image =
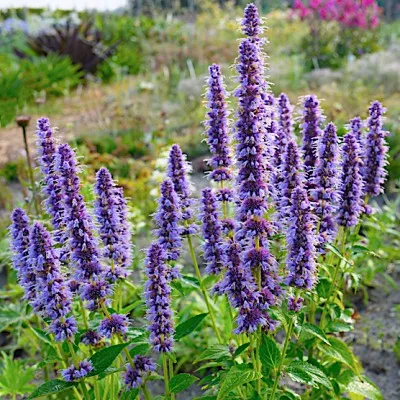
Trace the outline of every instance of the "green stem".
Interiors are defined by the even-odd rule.
[[[89,330],[88,319],[87,320],[86,310],[85,310],[83,302],[81,298],[79,296],[79,302],[81,310],[84,326],[86,330]]]
[[[171,380],[173,378],[174,374],[173,363],[171,359],[168,360],[169,364],[169,379]],[[171,396],[171,400],[175,400],[175,394],[171,392],[170,394]]]
[[[145,382],[142,386],[141,384],[141,388],[144,395],[145,400],[151,400],[151,397],[149,392],[147,388]]]
[[[283,363],[286,355],[287,348],[289,344],[292,334],[294,323],[293,318],[291,318],[285,339],[284,346],[282,352],[280,361],[272,390],[270,398],[270,400],[273,400],[275,395],[276,390],[278,386],[282,370]]]
[[[192,240],[190,235],[187,236],[188,242],[188,244],[192,260],[198,280],[199,280],[200,288],[210,316],[212,323],[213,328],[217,337],[219,343],[222,344],[223,342],[217,327],[214,312],[209,301],[208,295],[206,291],[203,286],[203,283],[202,278],[198,264],[193,245]]]
[[[169,376],[168,371],[167,358],[165,354],[162,354],[162,361],[164,377],[165,393],[166,398],[170,398],[169,387]]]

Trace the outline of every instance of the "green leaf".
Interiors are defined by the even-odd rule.
[[[49,334],[44,331],[37,328],[35,328],[31,326],[29,326],[30,330],[41,340],[46,343],[52,346],[53,345],[51,340]]]
[[[231,392],[238,387],[258,379],[261,379],[261,374],[253,370],[243,370],[236,367],[232,367],[226,375],[222,382],[217,398],[217,400],[221,400],[226,398],[229,394]]]
[[[179,340],[193,332],[200,324],[208,314],[209,313],[202,313],[204,314],[199,314],[185,321],[177,326],[175,332],[175,340]]]
[[[338,321],[330,321],[327,325],[326,327],[326,331],[332,333],[348,332],[353,330],[354,329],[353,326],[347,323]]]
[[[263,334],[260,348],[259,353],[260,359],[263,366],[263,370],[265,371],[264,375],[268,375],[269,369],[276,369],[279,365],[281,359],[281,355],[279,347],[273,339],[264,334]]]
[[[324,278],[321,278],[318,283],[316,288],[318,296],[321,298],[327,299],[328,295],[329,297],[330,289],[332,284],[331,283],[328,279]]]
[[[180,374],[179,374],[172,377],[169,383],[169,387],[171,392],[174,393],[178,393],[186,389],[191,386],[194,382],[198,380],[198,378],[192,375],[184,373]]]
[[[325,345],[322,347],[325,354],[333,359],[341,362],[345,364],[351,368],[358,376],[359,374],[357,363],[354,355],[350,349],[347,344],[336,338],[331,337],[329,340],[330,346]]]
[[[120,313],[123,314],[127,314],[133,310],[134,309],[138,307],[144,306],[145,304],[144,300],[142,299],[140,299],[129,305],[123,308]]]
[[[330,345],[330,344],[324,332],[317,326],[310,323],[305,323],[301,328],[301,333],[305,332],[304,333],[318,338],[322,341],[328,345]]]
[[[235,358],[239,356],[241,354],[250,346],[250,342],[246,342],[248,343],[245,343],[238,347],[235,352],[234,355]]]
[[[219,345],[214,345],[202,352],[195,362],[197,362],[205,360],[220,360],[226,358],[231,358],[231,355],[227,346],[218,344]]]
[[[121,344],[115,345],[102,349],[91,356],[90,359],[93,365],[93,370],[86,376],[88,377],[95,376],[101,373],[107,369],[111,365],[121,352],[129,343],[125,343]]]
[[[317,386],[319,384],[329,389],[333,389],[332,385],[329,379],[326,375],[321,369],[314,365],[306,362],[298,361],[293,361],[286,369],[287,372],[292,369],[304,371],[311,377],[313,386]]]
[[[286,372],[291,379],[295,382],[302,383],[302,384],[314,386],[312,378],[310,374],[302,369],[303,368],[295,367],[290,367],[290,366],[286,368]]]
[[[129,352],[132,358],[137,355],[146,355],[148,352],[150,348],[150,345],[146,343],[141,343],[132,348]]]
[[[120,400],[133,400],[137,399],[138,394],[139,396],[139,391],[141,391],[137,388],[131,390],[123,392],[120,398]]]
[[[346,389],[349,393],[353,393],[364,397],[370,400],[383,400],[383,396],[377,387],[368,381],[364,377],[362,382],[357,376],[347,385]]]
[[[198,289],[199,288],[200,288],[199,280],[197,278],[187,275],[182,275],[181,278],[181,282],[187,284],[185,285],[190,286]]]
[[[76,382],[66,382],[58,379],[54,379],[43,384],[32,393],[29,398],[30,399],[61,392],[71,388],[78,385]]]
[[[350,265],[350,263],[340,252],[336,247],[331,244],[325,244],[326,248],[336,255],[338,258]]]

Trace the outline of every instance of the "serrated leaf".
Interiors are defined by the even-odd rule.
[[[313,384],[313,380],[310,374],[302,369],[303,368],[295,367],[290,367],[290,366],[286,368],[286,372],[289,377],[295,382],[301,383],[306,385],[315,386],[315,384]]]
[[[150,345],[146,343],[141,343],[132,348],[129,352],[132,358],[137,355],[146,355],[148,352],[150,348]]]
[[[106,370],[110,366],[111,366],[115,359],[118,357],[121,352],[129,343],[122,343],[124,344],[119,344],[104,348],[100,350],[94,354],[90,357],[90,362],[91,360],[93,366],[93,370],[86,376],[88,377],[95,376],[101,373]]]
[[[202,352],[195,362],[197,362],[205,360],[218,360],[226,358],[231,358],[231,355],[227,346],[225,345],[221,345],[217,344],[219,345],[214,345]]]
[[[306,362],[298,361],[293,361],[286,369],[286,371],[291,368],[295,368],[300,369],[310,375],[313,382],[313,385],[318,384],[322,385],[329,389],[333,389],[332,385],[329,379],[326,375],[321,369],[314,365]]]
[[[169,387],[171,392],[176,394],[186,389],[191,386],[194,382],[198,380],[198,378],[190,374],[184,373],[180,374],[179,374],[172,377],[169,383]]]
[[[238,347],[235,352],[234,355],[235,358],[239,356],[241,354],[250,346],[250,342],[246,342],[248,343],[245,343]]]
[[[383,400],[383,397],[381,393],[378,388],[371,383],[364,379],[362,382],[359,378],[355,378],[347,385],[346,389],[349,393],[353,393],[364,397],[370,400]]]
[[[263,368],[267,374],[270,369],[276,369],[279,365],[281,358],[281,353],[279,348],[275,341],[263,333],[261,344],[259,351],[259,355]]]
[[[318,296],[321,298],[327,299],[328,295],[329,297],[330,289],[332,284],[331,283],[328,279],[324,278],[321,278],[318,283],[316,288]]]
[[[229,394],[231,392],[238,387],[255,380],[261,379],[261,374],[253,370],[246,370],[244,371],[236,367],[232,367],[226,375],[222,382],[217,398],[217,400],[221,400],[227,397]]]
[[[193,332],[201,323],[208,314],[209,313],[202,313],[204,314],[199,314],[185,321],[177,326],[175,332],[175,340],[179,340]]]
[[[66,382],[58,379],[54,379],[43,384],[38,388],[30,395],[29,399],[37,398],[43,396],[49,395],[51,394],[58,393],[71,388],[77,385],[77,383],[75,382]]]
[[[120,398],[120,400],[133,400],[137,399],[138,393],[139,395],[139,390],[138,388],[134,388],[134,389],[127,391],[123,392]]]
[[[328,356],[347,365],[358,375],[359,375],[357,363],[354,355],[350,349],[345,343],[338,339],[331,337],[329,340],[331,346],[323,345],[323,352]]]
[[[123,314],[127,314],[133,310],[134,309],[138,307],[143,305],[144,307],[145,303],[144,300],[140,299],[129,305],[123,308],[120,313]]]
[[[326,331],[332,333],[348,332],[353,330],[354,328],[353,326],[347,323],[338,321],[331,321],[327,324],[326,329]]]
[[[302,325],[301,330],[302,334],[304,331],[305,333],[316,337],[328,345],[330,345],[328,339],[323,331],[317,326],[313,324],[309,323],[306,323]]]
[[[199,280],[197,278],[187,275],[182,275],[181,278],[181,282],[184,283],[189,286],[196,288],[200,288]]]
[[[337,257],[346,263],[350,265],[352,264],[340,253],[340,252],[336,247],[331,244],[328,243],[324,246],[327,246],[325,247],[337,256]]]
[[[44,331],[40,329],[29,326],[30,329],[35,335],[37,337],[44,342],[52,346],[52,342],[50,338],[49,334]]]

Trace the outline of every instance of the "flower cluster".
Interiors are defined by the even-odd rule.
[[[73,382],[74,381],[79,380],[85,377],[93,370],[93,366],[90,360],[83,360],[79,362],[77,366],[76,365],[72,365],[66,369],[62,370],[61,374],[65,381],[69,382]]]
[[[375,0],[309,0],[307,5],[301,0],[294,0],[293,8],[300,18],[304,19],[312,17],[316,17],[322,20],[331,21],[336,21],[347,28],[357,28],[366,29],[378,27],[380,10],[378,5]]]
[[[144,379],[152,372],[156,370],[156,366],[154,362],[150,358],[138,355],[133,359],[133,366],[130,364],[127,365],[126,370],[124,377],[124,382],[128,389],[132,389],[137,388],[142,384]]]

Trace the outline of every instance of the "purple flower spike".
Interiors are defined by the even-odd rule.
[[[165,251],[161,245],[154,243],[148,248],[147,257],[145,262],[146,268],[147,281],[145,287],[145,296],[147,308],[147,316],[149,323],[150,337],[150,341],[155,351],[160,353],[171,352],[173,347],[173,336],[174,332],[173,321],[173,314],[171,308],[171,289],[169,285],[170,279],[168,275],[168,267],[166,263],[167,260]]]
[[[57,146],[53,135],[53,131],[50,126],[50,122],[48,118],[41,117],[37,122],[37,142],[40,166],[44,179],[43,193],[46,198],[45,203],[47,212],[52,217],[52,224],[56,232],[54,239],[61,244],[65,241],[65,236],[62,232],[65,230],[64,215],[64,209],[62,193],[62,188],[60,183],[60,179],[55,167],[55,162]]]
[[[286,147],[283,157],[280,175],[281,179],[280,187],[279,188],[281,197],[278,203],[278,209],[280,218],[287,221],[291,214],[292,194],[295,188],[302,186],[304,185],[303,164],[299,152],[298,146],[294,140],[289,140]]]
[[[99,334],[107,338],[110,338],[115,335],[119,335],[124,336],[128,329],[128,324],[129,322],[127,316],[118,314],[112,314],[101,322],[98,331]]]
[[[241,23],[244,34],[249,37],[254,37],[259,35],[263,33],[263,28],[260,19],[257,7],[253,3],[249,3],[246,7],[244,11],[244,16]]]
[[[37,292],[34,307],[37,311],[41,311],[45,317],[49,317],[52,321],[50,328],[58,340],[62,340],[66,338],[71,338],[76,331],[76,327],[75,320],[71,317],[66,319],[66,316],[71,312],[72,304],[72,295],[69,288],[68,283],[62,275],[61,271],[60,262],[56,254],[50,234],[40,223],[36,222],[31,229],[29,253],[29,262],[36,277],[36,288]]]
[[[287,237],[288,251],[286,266],[288,272],[288,276],[286,280],[286,284],[302,289],[311,289],[316,281],[315,270],[315,261],[316,255],[314,243],[314,220],[312,215],[307,193],[304,188],[299,187],[293,190],[292,197],[292,203]]]
[[[363,128],[363,122],[361,118],[359,117],[354,117],[350,122],[350,128],[351,130],[354,134],[356,138],[359,143],[361,149],[363,149],[364,145],[364,139],[362,130]]]
[[[342,166],[339,190],[341,201],[338,210],[337,221],[340,226],[349,227],[356,225],[364,208],[363,203],[363,182],[361,174],[361,169],[362,163],[359,144],[353,132],[349,132],[344,137],[344,142],[342,146]]]
[[[98,172],[95,187],[96,198],[95,203],[95,213],[99,227],[100,237],[104,245],[103,254],[104,257],[112,260],[112,265],[108,273],[113,280],[127,276],[126,268],[131,264],[132,258],[130,238],[128,234],[129,228],[126,218],[126,204],[121,194],[117,189],[110,173],[106,168],[101,168]]]
[[[71,251],[71,260],[75,269],[75,278],[79,281],[87,282],[87,281],[103,274],[104,269],[100,263],[100,253],[97,241],[93,234],[94,230],[93,220],[87,211],[83,197],[80,193],[80,181],[77,174],[77,168],[75,155],[72,149],[68,145],[64,144],[58,147],[56,162],[56,166],[61,178],[65,208],[65,220],[69,237],[69,244]]]
[[[62,370],[61,373],[65,381],[70,382],[76,381],[82,379],[88,375],[93,369],[93,366],[90,360],[83,360],[79,362],[78,366],[72,365],[66,369]]]
[[[222,256],[223,258],[222,241],[222,231],[218,213],[216,200],[215,196],[210,188],[207,188],[202,191],[201,210],[200,218],[203,222],[202,227],[204,242],[203,246],[204,252],[204,258],[206,265],[206,272],[209,274],[219,274],[223,268]]]
[[[317,165],[312,178],[312,185],[313,189],[310,190],[310,196],[315,214],[319,220],[319,227],[318,240],[320,246],[332,241],[336,234],[336,222],[334,218],[339,200],[338,186],[339,182],[339,149],[336,128],[333,123],[329,123],[323,133],[318,145],[318,156]]]
[[[383,130],[383,115],[385,111],[380,102],[374,101],[369,109],[368,130],[365,143],[364,164],[362,171],[365,185],[364,190],[365,195],[375,197],[383,192],[383,186],[387,173],[385,167],[387,163],[387,155],[388,147],[385,139],[387,132]]]
[[[322,132],[320,128],[322,120],[322,115],[318,99],[315,95],[310,95],[305,97],[304,103],[302,131],[303,143],[302,149],[304,161],[306,182],[305,183],[307,190],[311,187],[310,179],[316,164],[317,157],[316,152],[316,147],[317,141],[321,135]]]
[[[230,150],[229,146],[230,142],[228,134],[228,113],[225,99],[226,93],[219,65],[214,64],[209,67],[209,72],[210,76],[208,80],[209,89],[207,95],[209,113],[207,113],[208,119],[205,124],[207,128],[207,142],[209,146],[212,157],[208,162],[213,169],[209,178],[216,182],[230,181],[232,178],[232,172],[230,168],[232,164]]]
[[[179,204],[179,199],[177,193],[175,192],[173,182],[168,178],[162,182],[160,189],[161,194],[160,195],[158,209],[154,217],[157,228],[156,233],[159,245],[165,250],[168,261],[177,260],[179,257],[182,245],[181,233],[181,229],[179,226],[182,216]]]
[[[189,179],[190,167],[179,145],[175,144],[171,148],[169,154],[167,170],[167,176],[171,179],[175,191],[179,198],[182,215],[182,220],[187,223],[193,218],[193,209],[194,199],[191,197],[192,193],[191,185]],[[194,224],[187,225],[182,232],[183,235],[195,234],[196,228]]]
[[[87,330],[81,337],[81,342],[86,345],[89,346],[95,346],[99,344],[101,342],[102,338],[97,332],[92,330]]]
[[[11,242],[11,248],[13,252],[13,266],[17,273],[19,283],[24,289],[26,299],[32,304],[36,297],[36,277],[28,257],[29,255],[30,232],[29,219],[24,210],[20,208],[16,208],[11,215],[12,224],[10,228]]]
[[[128,364],[124,377],[124,382],[128,389],[128,390],[139,387],[142,383],[145,378],[152,372],[156,370],[156,366],[154,362],[148,357],[137,355],[134,359],[134,366]]]
[[[288,300],[288,310],[296,313],[300,311],[303,305],[304,301],[305,300],[301,297],[296,298],[292,296],[290,296]]]

